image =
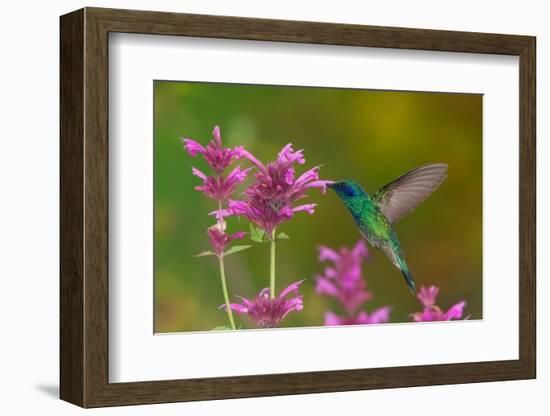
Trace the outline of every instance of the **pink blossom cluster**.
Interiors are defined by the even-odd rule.
[[[325,315],[325,325],[330,326],[341,325],[368,324],[388,322],[391,309],[388,305],[377,309],[370,314],[361,309],[366,301],[370,300],[373,296],[371,292],[366,290],[366,282],[362,273],[362,264],[369,254],[364,240],[359,240],[353,248],[343,247],[337,250],[324,246],[319,247],[319,262],[329,261],[330,265],[326,267],[323,274],[316,276],[316,294],[325,295],[335,298],[346,314],[342,317],[331,311],[327,311]]]

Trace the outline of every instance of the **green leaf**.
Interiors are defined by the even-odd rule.
[[[280,233],[275,237],[280,240],[285,239],[290,239],[290,236],[287,234],[283,232]]]
[[[230,255],[238,252],[243,251],[253,246],[249,245],[237,245],[232,247],[228,249],[230,250],[225,251],[224,255]]]
[[[252,241],[257,242],[265,242],[265,231],[257,227],[256,227],[251,223],[249,223],[250,229],[250,237]]]
[[[194,256],[195,257],[212,256],[216,255],[217,254],[211,251],[204,251]]]
[[[231,328],[226,326],[217,326],[213,328],[212,331],[222,331],[231,330]]]

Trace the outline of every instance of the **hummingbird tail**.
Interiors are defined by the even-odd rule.
[[[415,283],[413,278],[411,274],[408,269],[407,265],[403,257],[398,256],[397,258],[397,262],[400,269],[412,294],[415,294]]]
[[[412,294],[415,294],[415,285],[414,280],[409,270],[403,255],[401,251],[399,246],[394,245],[393,247],[389,245],[380,246],[392,263],[401,271]]]
[[[412,276],[409,271],[405,269],[401,269],[403,275],[412,294],[415,294],[415,284]]]

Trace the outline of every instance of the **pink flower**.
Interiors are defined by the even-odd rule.
[[[183,144],[185,149],[190,155],[194,157],[198,154],[202,154],[207,163],[210,165],[216,174],[220,174],[231,164],[234,159],[240,159],[244,154],[243,146],[236,147],[233,149],[223,147],[221,139],[221,134],[219,126],[215,126],[213,130],[213,138],[206,147],[192,139],[186,138],[182,139]]]
[[[323,275],[316,276],[316,294],[324,294],[336,298],[341,304],[349,316],[353,316],[358,308],[362,306],[364,302],[372,298],[372,293],[366,290],[366,283],[362,276],[362,262],[368,257],[368,251],[366,245],[363,240],[359,240],[353,249],[342,247],[339,252],[324,246],[319,247],[319,261],[329,261],[333,264],[326,268]]]
[[[216,200],[225,200],[231,196],[235,191],[237,185],[245,181],[248,173],[252,169],[250,168],[242,170],[238,165],[228,175],[226,179],[223,175],[209,176],[206,175],[198,169],[193,167],[192,169],[192,173],[203,180],[203,185],[195,187],[196,190],[202,192],[209,197]]]
[[[302,295],[298,295],[298,289],[304,280],[293,283],[286,288],[276,297],[270,300],[270,291],[268,287],[261,290],[254,300],[243,298],[240,304],[235,303],[230,304],[230,308],[237,313],[242,314],[248,314],[259,328],[270,328],[277,327],[284,318],[292,311],[301,311],[303,307]],[[296,296],[286,299],[284,298],[293,292]],[[220,307],[225,309],[225,304]]]
[[[244,156],[245,152],[241,145],[233,149],[223,147],[222,144],[219,126],[215,126],[213,132],[213,138],[206,147],[191,139],[183,139],[184,148],[190,155],[194,157],[201,153],[214,172],[214,176],[209,176],[197,168],[192,167],[192,174],[203,180],[203,184],[195,187],[196,190],[202,192],[207,196],[218,201],[226,201],[236,190],[237,185],[245,181],[251,168],[242,170],[240,166],[235,167],[226,177],[222,174],[234,159],[239,159]]]
[[[229,235],[225,233],[225,222],[223,222],[220,227],[220,223],[208,228],[207,233],[211,244],[217,256],[222,256],[228,243],[235,239],[241,239],[247,234],[244,232],[239,232]]]
[[[388,322],[391,308],[387,306],[382,307],[369,314],[365,311],[356,312],[362,307],[364,303],[372,298],[372,293],[366,290],[366,281],[362,274],[362,262],[368,257],[368,251],[365,243],[361,238],[352,249],[343,246],[339,251],[325,246],[319,246],[319,262],[329,261],[331,265],[325,268],[324,274],[316,276],[316,293],[320,295],[327,295],[336,298],[346,313],[343,317],[328,310],[325,315],[325,326],[365,324]]]
[[[235,215],[242,215],[265,231],[268,237],[272,236],[273,230],[282,223],[292,218],[295,212],[305,211],[311,215],[314,211],[316,204],[309,204],[293,205],[296,201],[305,198],[307,189],[316,187],[326,191],[326,185],[333,181],[319,180],[318,172],[319,167],[311,168],[297,178],[294,164],[304,164],[303,150],[294,151],[290,142],[280,151],[276,160],[265,165],[244,149],[242,154],[257,166],[258,170],[255,174],[255,182],[244,193],[246,197],[244,201],[229,201],[229,210]]]
[[[461,319],[466,302],[464,300],[457,303],[450,308],[445,312],[438,306],[435,303],[439,290],[440,289],[433,285],[429,288],[421,287],[417,296],[420,302],[423,306],[423,311],[411,314],[411,316],[416,322],[425,321],[423,322],[432,321],[448,321],[454,319]]]
[[[327,326],[350,325],[365,324],[373,324],[384,323],[389,321],[389,314],[392,309],[388,306],[379,308],[370,314],[362,310],[359,314],[354,317],[341,317],[330,311],[326,312],[324,325]]]
[[[435,305],[436,298],[440,289],[433,285],[432,286],[428,288],[423,287],[422,286],[417,295],[417,297],[423,305],[426,308],[430,308]]]

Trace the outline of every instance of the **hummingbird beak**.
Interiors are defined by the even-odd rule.
[[[326,186],[331,189],[335,189],[334,188],[336,184],[335,180],[334,182],[327,183]]]

